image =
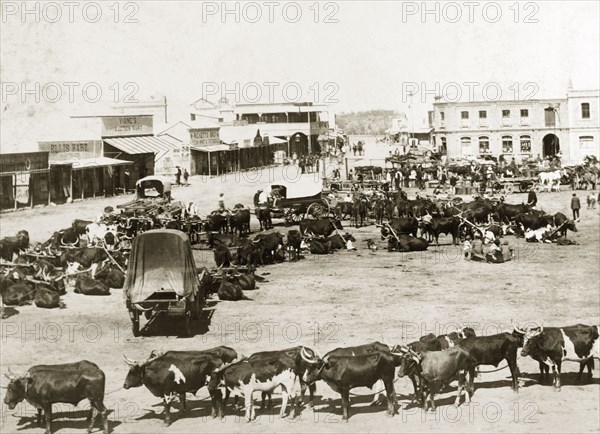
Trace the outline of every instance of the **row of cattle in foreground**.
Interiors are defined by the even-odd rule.
[[[398,404],[394,387],[394,377],[408,376],[414,385],[415,399],[425,408],[435,410],[435,395],[458,379],[455,407],[459,405],[463,392],[467,401],[473,396],[476,371],[481,364],[497,366],[505,359],[511,373],[513,391],[518,391],[517,351],[522,346],[521,356],[530,356],[539,363],[542,382],[551,365],[554,373],[554,386],[559,390],[562,361],[575,361],[580,363],[579,380],[586,365],[591,380],[594,358],[600,358],[598,326],[577,325],[564,327],[536,327],[521,329],[514,325],[512,331],[489,336],[476,336],[472,328],[463,328],[442,336],[428,335],[407,345],[390,345],[378,342],[352,347],[337,348],[321,356],[316,350],[303,346],[277,351],[260,352],[244,357],[231,348],[222,346],[202,351],[170,351],[162,353],[152,352],[146,361],[136,361],[123,356],[130,369],[123,384],[125,389],[144,386],[155,396],[164,399],[164,424],[171,425],[171,402],[179,396],[182,413],[186,408],[186,393],[196,394],[199,389],[207,387],[210,395],[213,417],[224,417],[228,397],[233,393],[235,406],[239,395],[244,396],[246,421],[252,420],[255,414],[252,396],[254,391],[262,391],[262,410],[266,399],[271,407],[271,394],[280,387],[282,396],[280,416],[285,418],[288,401],[291,397],[292,418],[298,416],[305,391],[309,390],[309,407],[314,406],[315,381],[322,380],[341,395],[343,420],[347,421],[350,414],[350,390],[357,387],[370,387],[375,395],[372,404],[378,403],[380,395],[387,395],[387,413],[391,416],[397,413]],[[95,364],[85,360],[76,363],[34,366],[24,375],[18,376],[9,371],[9,382],[4,401],[12,411],[20,401],[26,400],[38,409],[38,423],[45,412],[46,433],[51,433],[52,403],[76,404],[87,398],[91,405],[88,430],[92,429],[99,414],[106,434],[108,431],[107,411],[104,402],[106,374]]]

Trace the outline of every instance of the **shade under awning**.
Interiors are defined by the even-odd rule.
[[[202,146],[190,146],[191,150],[202,152],[214,152],[227,151],[231,150],[230,146],[229,145],[219,144],[220,145]]]
[[[110,138],[102,139],[108,144],[128,154],[136,154],[155,153],[167,151],[178,148],[177,145],[167,142],[167,141],[154,136],[138,136],[136,137]]]
[[[69,160],[55,161],[50,161],[48,165],[72,165],[73,169],[89,168],[96,167],[102,167],[122,165],[129,165],[134,163],[128,161],[122,160],[105,157],[97,157],[95,158],[73,159]]]

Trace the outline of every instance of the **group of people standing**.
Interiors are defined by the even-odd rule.
[[[358,142],[352,145],[353,156],[354,155],[355,157],[358,153],[359,156],[364,156],[365,149],[365,145],[363,141],[358,141]]]
[[[181,167],[177,166],[176,165],[175,181],[176,185],[182,185],[182,177],[183,179],[183,184],[186,185],[188,184],[189,173],[188,173],[187,169],[184,169],[182,173]]]

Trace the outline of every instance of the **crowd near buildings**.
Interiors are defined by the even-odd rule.
[[[599,156],[600,142],[600,113],[599,108],[600,90],[578,90],[568,89],[565,98],[512,101],[486,101],[452,102],[436,101],[430,114],[432,142],[438,151],[451,157],[468,157],[502,156],[509,161],[513,158],[519,162],[540,157],[544,159],[559,156],[563,164],[573,164],[581,162],[588,155]]]
[[[167,104],[165,99],[155,104],[115,107],[114,113],[88,115],[95,123],[95,132],[76,140],[39,141],[37,152],[0,154],[0,177],[1,209],[14,209],[102,196],[110,196],[132,191],[137,180],[150,175],[174,176],[177,171],[186,171],[189,175],[218,176],[226,173],[286,163],[304,158],[335,158],[339,163],[341,150],[347,150],[348,157],[352,146],[330,118],[329,107],[308,102],[256,104],[232,104],[225,99],[212,102],[202,98],[190,104],[189,119],[166,123]],[[388,139],[403,144],[403,154],[420,143],[427,143],[432,151],[444,155],[446,159],[471,159],[494,157],[507,162],[558,158],[564,164],[577,164],[589,155],[600,156],[600,90],[576,90],[569,88],[564,98],[514,101],[484,101],[452,102],[435,100],[426,125],[410,129],[406,118],[395,119],[387,133]]]

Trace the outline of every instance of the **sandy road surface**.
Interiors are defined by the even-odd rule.
[[[379,238],[374,226],[350,230],[358,239],[356,252],[343,252],[325,257],[308,257],[298,263],[283,263],[258,270],[265,279],[256,291],[247,294],[253,301],[231,302],[211,300],[191,339],[178,336],[183,326],[176,321],[156,323],[149,336],[133,338],[121,290],[113,290],[110,297],[83,297],[70,291],[64,298],[67,309],[46,311],[31,306],[19,307],[19,312],[1,323],[1,367],[23,372],[31,365],[88,359],[97,363],[107,373],[107,403],[111,430],[116,433],[141,432],[352,432],[375,431],[538,432],[583,431],[599,432],[598,416],[600,400],[597,366],[592,384],[578,384],[576,378],[577,364],[565,363],[562,392],[554,392],[551,386],[538,384],[537,363],[528,358],[519,359],[522,386],[518,395],[511,392],[507,369],[478,377],[472,405],[452,408],[454,388],[438,396],[438,413],[425,414],[408,401],[412,388],[404,378],[394,384],[403,406],[395,418],[386,418],[384,407],[369,407],[370,396],[352,397],[352,413],[349,423],[341,423],[340,397],[323,383],[318,383],[316,412],[304,409],[300,418],[294,421],[263,413],[253,423],[245,423],[240,413],[229,409],[225,421],[210,419],[210,403],[205,388],[187,400],[192,409],[184,416],[173,410],[174,422],[168,429],[162,426],[162,403],[144,388],[122,390],[127,368],[120,354],[144,360],[153,349],[199,349],[228,344],[243,354],[304,344],[324,352],[335,347],[385,339],[389,343],[409,342],[428,332],[441,333],[460,324],[471,325],[478,334],[490,334],[510,328],[510,322],[543,321],[545,325],[599,324],[599,212],[584,210],[577,234],[568,234],[581,245],[566,247],[525,244],[509,236],[518,253],[517,261],[496,265],[466,262],[445,236],[441,247],[431,247],[427,252],[406,254],[368,251],[364,239]],[[2,237],[25,227],[35,242],[46,239],[53,230],[68,226],[73,218],[92,218],[105,206],[128,201],[122,197],[6,214],[1,217]],[[192,177],[192,186],[174,190],[174,197],[198,202],[205,211],[215,208],[219,191],[226,193],[227,206],[239,202],[250,204],[256,188],[282,176],[278,171],[272,178],[223,183],[217,179],[204,182]],[[1,432],[43,432],[33,425],[33,407],[21,404],[12,413],[3,404],[0,425]],[[60,433],[82,432],[85,428],[84,403],[77,407],[67,405],[55,406],[54,429]],[[550,212],[567,211],[571,192],[539,194],[540,207]],[[212,265],[212,254],[195,250],[197,263]],[[521,203],[524,195],[511,195],[510,203]],[[368,390],[356,389],[356,394],[367,394]]]

